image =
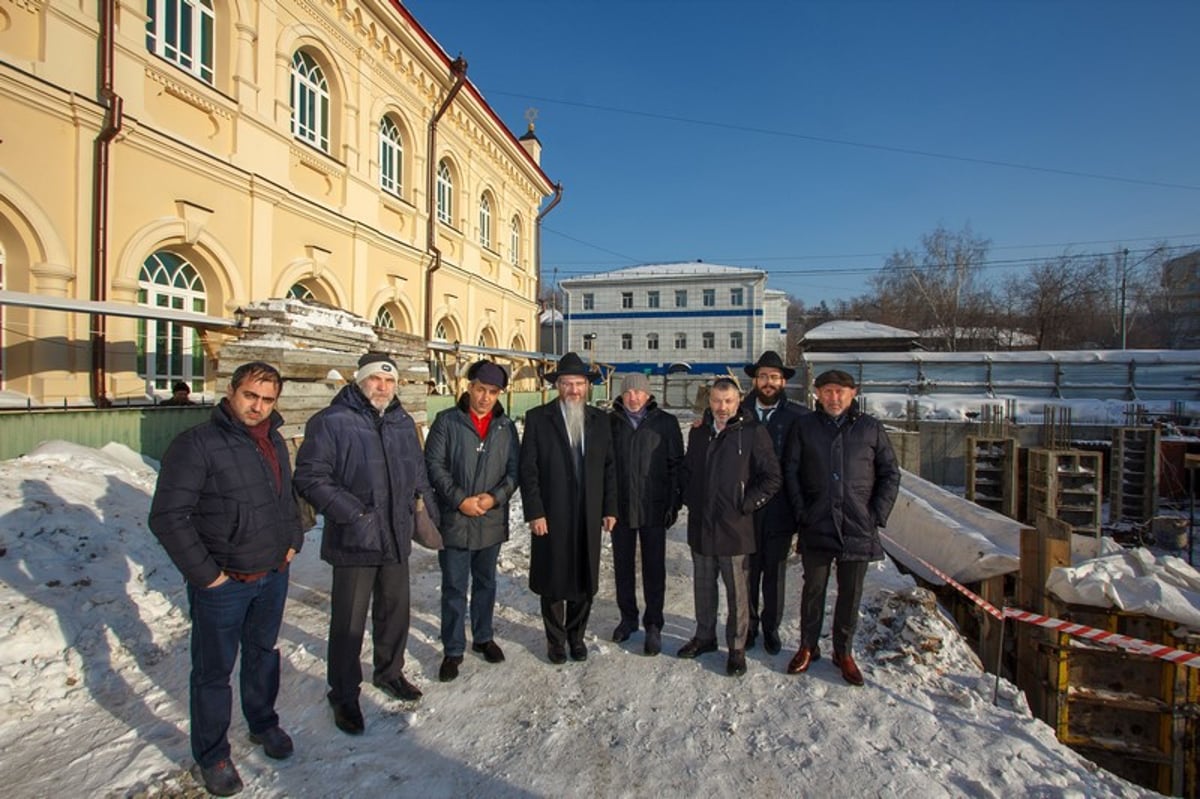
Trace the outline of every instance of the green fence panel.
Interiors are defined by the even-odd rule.
[[[99,449],[110,442],[120,443],[141,454],[157,459],[161,458],[171,440],[182,431],[208,419],[213,409],[210,405],[186,407],[134,407],[130,408],[15,411],[0,413],[0,459],[11,459],[27,454],[44,441],[61,440]]]

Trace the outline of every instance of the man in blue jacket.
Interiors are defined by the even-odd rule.
[[[307,423],[304,443],[298,452],[295,482],[299,492],[324,518],[321,558],[333,566],[327,678],[336,727],[350,735],[362,734],[365,725],[358,700],[362,678],[360,658],[368,606],[372,617],[374,685],[396,700],[416,701],[423,693],[405,678],[403,670],[410,619],[410,562],[416,498],[420,497],[436,523],[437,511],[414,421],[396,397],[397,366],[385,353],[368,353],[361,358],[353,383],[342,388],[328,407],[314,415]]]
[[[473,650],[493,664],[505,661],[504,653],[494,639],[493,619],[496,591],[496,565],[501,544],[508,539],[508,504],[519,481],[519,442],[515,426],[497,400],[509,381],[505,369],[491,361],[480,360],[467,369],[468,388],[455,407],[439,412],[430,429],[425,451],[427,471],[438,498],[444,547],[438,554],[442,575],[441,610],[441,639],[445,651],[438,678],[444,683],[456,679],[464,654],[468,588],[470,582],[470,618]]]
[[[281,760],[293,754],[293,740],[281,729],[275,707],[280,678],[280,656],[276,646],[288,589],[288,565],[303,543],[286,445],[277,430],[284,420],[274,408],[283,383],[279,371],[264,362],[251,362],[236,369],[226,394],[207,421],[178,435],[164,453],[149,518],[149,526],[185,578],[192,623],[190,693],[191,747],[201,780],[210,793],[229,797],[244,787],[230,756],[231,672],[241,648],[241,702],[252,742],[262,745],[267,756]]]
[[[856,401],[857,388],[853,377],[842,370],[827,370],[814,380],[819,409],[797,421],[785,451],[784,476],[799,532],[799,548],[802,555],[804,582],[801,598],[801,643],[787,668],[788,674],[804,673],[820,655],[818,643],[823,623],[826,591],[831,569],[836,564],[838,590],[833,622],[833,661],[847,683],[858,686],[865,682],[851,652],[868,563],[884,558],[878,528],[885,526],[899,491],[900,471],[887,434],[878,420],[860,411]]]

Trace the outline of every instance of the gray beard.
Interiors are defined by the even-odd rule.
[[[572,445],[577,446],[583,440],[585,417],[583,402],[572,402],[562,401],[567,431]]]

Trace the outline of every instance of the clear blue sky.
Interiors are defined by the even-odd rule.
[[[465,2],[410,0],[405,5],[452,56],[463,53],[473,82],[512,131],[523,133],[525,109],[535,106],[545,172],[565,186],[564,201],[544,220],[542,261],[545,281],[647,262],[690,260],[766,268],[772,285],[810,304],[861,294],[869,276],[895,248],[916,247],[922,234],[941,224],[954,231],[966,225],[992,241],[991,259],[990,276],[1024,270],[1026,259],[1129,248],[1134,257],[1163,238],[1176,247],[1200,244],[1200,1],[1056,2],[779,2],[524,0]]]

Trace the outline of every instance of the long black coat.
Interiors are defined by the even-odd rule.
[[[604,412],[591,406],[585,408],[585,465],[583,483],[575,477],[574,457],[557,399],[527,411],[521,453],[520,482],[524,513],[527,522],[545,516],[549,532],[543,536],[531,536],[530,588],[538,594],[555,600],[595,595],[598,589],[602,516],[617,516],[617,501],[615,464],[609,420]]]
[[[780,467],[766,429],[751,420],[745,420],[739,410],[720,433],[713,433],[711,412],[706,410],[702,424],[691,429],[682,474],[685,502],[689,508],[688,525],[688,543],[693,551],[708,556],[729,556],[756,553],[756,543],[753,514],[764,506],[781,487]]]
[[[311,417],[306,426],[305,439],[298,452],[295,480],[298,491],[325,518],[320,557],[334,566],[373,566],[409,560],[416,495],[421,495],[434,522],[438,520],[437,500],[430,485],[413,419],[395,398],[381,417],[355,383],[342,388],[328,407]]]
[[[855,401],[846,412],[842,426],[820,409],[795,423],[785,454],[784,471],[786,485],[796,517],[800,551],[832,555],[845,560],[880,560],[884,555],[877,529],[886,525],[898,493],[900,472],[890,441],[882,426],[875,418],[860,412]]]
[[[275,568],[284,562],[288,548],[300,551],[304,539],[293,494],[290,464],[286,446],[277,430],[284,420],[276,411],[263,423],[271,426],[270,438],[281,470],[282,490],[277,490],[273,471],[242,423],[229,414],[225,399],[213,410],[210,421],[188,429],[174,439],[164,454],[150,511],[149,526],[189,583],[202,588],[212,583],[222,572],[253,573]]]
[[[647,527],[663,527],[669,514],[674,515],[682,505],[679,476],[684,452],[682,435],[677,418],[660,409],[653,400],[648,401],[645,417],[635,430],[625,411],[622,400],[618,397],[610,414],[616,458],[616,469],[618,488],[618,517],[621,524],[632,529]]]
[[[790,538],[795,532],[795,517],[787,491],[779,490],[756,515],[756,523],[769,538]],[[770,434],[775,454],[781,462],[795,422],[811,412],[807,407],[782,397],[766,422],[759,422]],[[757,418],[757,394],[751,391],[741,405],[742,415],[747,418]]]
[[[509,499],[516,492],[519,475],[519,441],[515,426],[498,401],[494,407],[486,438],[482,441],[469,416],[469,405],[465,393],[455,407],[440,411],[431,427],[426,441],[425,456],[429,479],[437,493],[441,514],[440,530],[445,546],[458,549],[481,550],[508,540]],[[457,509],[464,499],[484,492],[491,494],[497,504],[482,516],[468,517]]]

